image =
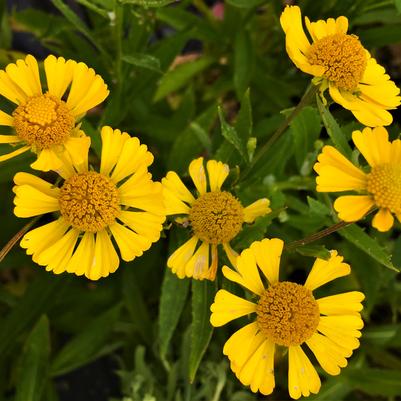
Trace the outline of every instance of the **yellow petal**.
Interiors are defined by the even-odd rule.
[[[12,102],[18,104],[24,103],[28,98],[28,97],[20,87],[16,84],[13,81],[5,71],[1,69],[0,74],[0,94]]]
[[[347,367],[347,362],[346,357],[350,356],[348,351],[335,343],[328,338],[318,333],[314,333],[312,337],[306,341],[307,344],[314,354],[319,363],[325,371],[331,375],[339,375],[341,368]]]
[[[95,73],[95,72],[92,68],[88,68],[83,62],[74,65],[74,69],[71,87],[67,100],[67,104],[74,116],[79,116],[99,104],[108,96],[109,92],[106,85],[101,77]]]
[[[44,64],[47,82],[48,89],[49,93],[61,99],[63,96],[72,80],[73,74],[74,69],[76,65],[76,61],[70,60],[66,61],[63,57],[58,57],[57,59],[54,55],[50,55],[44,60]]]
[[[169,171],[166,175],[166,177],[162,179],[163,188],[169,191],[173,196],[179,200],[187,203],[191,205],[195,202],[195,199],[191,192],[188,190],[178,175],[174,171]]]
[[[263,216],[271,212],[271,210],[269,207],[270,203],[269,199],[265,198],[263,198],[254,202],[248,206],[244,208],[244,222],[249,223],[253,223],[257,217]]]
[[[31,217],[40,215],[48,213],[59,210],[59,203],[58,198],[49,195],[36,188],[29,185],[21,185],[17,186],[13,189],[16,195],[14,202],[15,206],[14,210],[14,214],[18,217]]]
[[[23,141],[21,138],[15,135],[0,135],[0,144],[4,144],[6,143],[13,144],[18,143]]]
[[[73,165],[84,165],[86,170],[88,169],[88,156],[89,150],[91,143],[91,139],[87,135],[82,137],[70,137],[64,142],[64,146],[71,159]]]
[[[224,325],[230,321],[251,313],[256,312],[256,304],[252,303],[225,290],[219,290],[216,295],[213,303],[210,308],[212,313],[210,319],[210,323],[215,327],[219,327]]]
[[[13,126],[13,117],[1,110],[0,111],[0,125],[5,126]]]
[[[130,137],[127,133],[121,133],[121,131],[117,129],[115,130],[108,126],[103,126],[101,130],[102,146],[101,161],[100,172],[105,175],[109,175],[109,174],[117,162],[120,155],[122,151],[124,144]]]
[[[189,214],[190,210],[190,208],[187,204],[182,201],[177,197],[175,192],[173,192],[165,187],[164,186],[164,179],[162,179],[163,189],[163,198],[164,204],[166,208],[166,215],[185,214]]]
[[[37,62],[35,58],[31,55],[27,55],[25,60],[17,60],[15,64],[13,63],[9,64],[6,68],[6,72],[13,82],[29,97],[42,94],[42,90],[40,81],[39,70]]]
[[[151,165],[154,159],[153,155],[146,149],[148,149],[146,145],[140,143],[139,138],[133,137],[124,142],[122,149],[113,172],[110,178],[116,183],[122,180],[136,171],[140,169],[146,168]]]
[[[338,213],[339,218],[345,221],[350,222],[357,221],[364,217],[371,209],[374,205],[374,202],[371,196],[363,195],[348,195],[339,197],[334,203],[334,208]]]
[[[331,146],[324,146],[318,158],[318,162],[314,166],[314,170],[320,175],[316,178],[317,186],[317,191],[322,192],[335,192],[351,190],[366,189],[367,183],[366,175],[359,169],[355,166],[335,148]]]
[[[73,228],[62,237],[55,242],[51,244],[46,248],[39,254],[37,256],[35,261],[40,265],[45,266],[47,271],[53,271],[53,273],[58,274],[66,271],[66,267],[71,257],[80,232]]]
[[[58,199],[60,190],[48,182],[38,177],[28,173],[20,172],[14,176],[14,183],[19,186],[24,185],[28,185],[37,189],[41,192],[47,195]]]
[[[230,170],[228,165],[216,160],[209,160],[207,163],[207,169],[210,187],[210,191],[219,191],[222,185],[229,174]]]
[[[69,261],[66,266],[66,271],[69,273],[73,273],[79,276],[86,274],[87,275],[89,274],[91,266],[93,262],[95,249],[95,233],[85,232],[81,239],[79,244],[76,250]]]
[[[339,256],[336,251],[332,250],[331,252],[331,256],[329,260],[325,260],[317,258],[313,266],[311,271],[308,276],[304,286],[312,291],[321,286],[337,278],[350,274],[351,270],[349,265],[343,262],[343,257]]]
[[[25,234],[20,243],[21,247],[25,249],[28,255],[33,255],[33,261],[37,262],[36,261],[36,256],[38,255],[45,249],[52,244],[58,241],[64,234],[70,226],[65,222],[63,218],[60,218],[57,220],[42,226],[34,229]]]
[[[119,188],[119,192],[122,197],[132,197],[143,196],[148,194],[152,191],[154,182],[151,179],[151,175],[145,166],[130,176]]]
[[[167,265],[172,271],[174,273],[181,279],[185,277],[185,267],[188,262],[194,254],[196,246],[199,240],[193,236],[176,250],[172,255],[168,258]]]
[[[223,266],[223,274],[226,278],[243,286],[258,295],[261,295],[264,290],[264,287],[259,274],[254,254],[251,249],[245,249],[238,257],[236,263],[236,271],[232,270],[227,266]]]
[[[363,307],[361,303],[365,298],[364,294],[360,292],[356,291],[351,291],[353,292],[348,292],[325,297],[317,300],[318,305],[320,313],[324,315],[347,315],[356,313],[361,311]]]
[[[203,157],[194,160],[190,163],[189,168],[189,173],[200,195],[206,193],[206,184],[207,186],[205,171],[203,164]]]
[[[378,127],[373,129],[369,128],[366,128],[362,131],[354,131],[352,134],[353,141],[358,149],[372,168],[378,165],[385,164],[390,162],[391,145],[388,139],[388,131],[383,127]]]
[[[0,156],[0,162],[8,160],[23,153],[27,151],[32,148],[28,145],[26,146],[24,146],[12,152]]]
[[[51,149],[45,149],[41,150],[36,161],[30,165],[33,169],[43,171],[51,171],[49,170],[57,171],[62,167],[63,163],[58,154],[54,150],[50,148]]]
[[[225,251],[226,255],[233,267],[235,267],[237,263],[238,253],[233,249],[229,243],[223,243],[223,248]]]
[[[390,159],[392,162],[393,163],[397,164],[401,164],[401,140],[399,139],[395,139],[397,140],[392,141],[391,145],[390,154]]]
[[[218,254],[217,245],[215,244],[211,244],[210,251],[211,249],[211,263],[207,271],[200,277],[201,281],[202,279],[206,279],[211,281],[215,281],[218,265]]]
[[[274,343],[267,340],[265,340],[255,351],[249,358],[241,368],[241,369],[236,372],[236,375],[241,382],[245,385],[249,385],[252,392],[256,393],[258,391],[265,395],[271,394],[275,386],[274,371],[274,355],[275,347]]]
[[[206,273],[209,268],[209,244],[205,242],[201,242],[200,246],[192,256],[187,263],[185,267],[185,273],[186,277],[192,277],[195,279],[203,279]]]
[[[126,261],[130,261],[137,257],[142,255],[144,251],[149,249],[151,245],[151,241],[146,238],[135,233],[126,227],[125,227],[118,223],[112,223],[109,227],[116,241],[121,253],[122,259]]]
[[[279,281],[279,269],[281,256],[284,244],[283,240],[276,238],[272,239],[264,239],[261,241],[257,241],[253,242],[250,248],[254,254],[257,264],[262,271],[265,276],[268,280],[271,285]]]
[[[314,41],[319,40],[329,35],[332,35],[336,33],[341,33],[346,34],[348,29],[348,20],[345,16],[340,16],[335,20],[332,18],[327,19],[326,21],[320,20],[316,22],[311,22],[306,16],[306,25],[309,32]]]
[[[378,231],[385,232],[391,229],[394,223],[394,218],[390,211],[388,209],[380,208],[378,212],[375,215],[372,221],[372,226],[376,228]]]
[[[143,212],[121,211],[118,217],[119,221],[120,220],[124,223],[131,229],[140,235],[144,236],[150,240],[150,241],[155,242],[160,238],[160,233],[162,229],[162,224],[165,220],[164,216],[160,216],[152,214],[147,212]]]
[[[302,395],[306,397],[310,395],[310,393],[316,394],[320,391],[321,381],[314,367],[300,346],[290,346],[288,353],[289,360],[288,365],[288,384],[290,397],[297,400]]]

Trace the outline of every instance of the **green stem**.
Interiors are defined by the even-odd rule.
[[[265,144],[261,147],[252,160],[248,166],[244,171],[241,178],[242,181],[247,177],[257,163],[262,157],[271,147],[287,129],[293,120],[301,111],[305,106],[309,104],[314,97],[317,92],[319,87],[312,84],[310,84],[297,106],[294,108],[290,114],[283,122]]]
[[[329,227],[311,235],[299,240],[290,243],[284,248],[288,251],[292,251],[296,249],[297,248],[316,241],[321,239],[351,224],[353,224],[353,222],[349,222],[341,221]]]

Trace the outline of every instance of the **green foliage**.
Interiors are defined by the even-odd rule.
[[[363,291],[366,297],[362,314],[365,322],[361,344],[339,376],[322,376],[322,390],[310,400],[396,400],[401,393],[401,288],[397,274],[401,264],[400,222],[389,233],[380,233],[371,227],[372,213],[360,221],[300,246],[299,242],[339,222],[333,207],[334,195],[317,193],[313,167],[324,144],[334,146],[345,156],[357,162],[350,134],[361,127],[350,112],[331,102],[329,94],[313,97],[286,126],[286,122],[310,84],[310,76],[298,70],[288,58],[279,19],[283,2],[260,0],[224,0],[224,18],[218,18],[204,0],[76,0],[52,0],[52,8],[6,8],[4,0],[0,5],[0,68],[24,56],[21,49],[14,49],[13,35],[26,35],[51,53],[84,62],[104,78],[111,92],[105,103],[86,114],[81,127],[92,139],[90,163],[97,166],[101,155],[100,128],[106,124],[139,137],[156,157],[150,170],[155,180],[159,180],[169,171],[176,171],[192,191],[187,165],[197,156],[224,161],[231,169],[224,188],[237,196],[245,207],[260,198],[270,198],[272,213],[246,225],[230,245],[239,252],[258,239],[278,237],[286,242],[279,279],[303,282],[316,257],[328,259],[330,250],[336,249],[352,267],[352,274],[319,290],[324,296],[345,291]],[[53,275],[34,263],[17,244],[0,263],[0,401],[59,401],[63,390],[74,385],[72,378],[89,371],[95,377],[104,369],[110,382],[118,376],[120,388],[104,395],[96,392],[95,401],[255,401],[261,398],[239,383],[223,353],[224,343],[239,326],[235,323],[213,330],[210,324],[210,306],[219,287],[240,294],[242,289],[222,278],[221,265],[230,264],[220,246],[216,282],[178,279],[166,265],[167,258],[190,237],[190,229],[168,219],[160,241],[133,262],[123,263],[115,273],[95,283],[69,274]],[[401,38],[401,1],[352,0],[320,2],[304,0],[297,2],[312,21],[346,14],[352,31],[400,87],[399,43]],[[34,156],[29,153],[0,164],[0,188],[3,195],[0,204],[0,249],[28,222],[13,216],[12,177],[19,171],[29,172]],[[288,400],[286,356],[277,355],[276,393],[268,397],[273,400]],[[392,140],[400,136],[399,118],[389,129]],[[1,97],[0,109],[12,113],[12,106]],[[80,396],[90,401],[91,394],[82,388]],[[8,152],[8,146],[0,144],[0,155]],[[52,173],[44,173],[41,177],[52,180]],[[68,399],[76,399],[72,389]],[[282,135],[274,136],[284,126]],[[88,380],[87,387],[97,384]]]

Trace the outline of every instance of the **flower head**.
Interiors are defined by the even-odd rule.
[[[225,344],[223,352],[229,358],[233,372],[244,385],[249,385],[253,392],[260,392],[266,395],[272,393],[275,386],[274,369],[275,349],[279,346],[288,348],[288,384],[290,396],[295,399],[318,392],[321,384],[319,376],[302,347],[306,344],[313,353],[321,366],[328,374],[337,375],[347,364],[347,359],[359,345],[360,330],[364,324],[359,313],[362,309],[363,294],[355,291],[315,299],[313,290],[335,279],[350,274],[350,267],[336,251],[331,251],[331,256],[328,261],[317,258],[304,285],[285,281],[279,281],[279,267],[283,244],[282,240],[274,238],[255,242],[237,258],[236,271],[224,266],[223,273],[226,278],[241,285],[258,297],[256,302],[248,301],[225,290],[219,290],[211,307],[211,324],[217,328],[233,320],[252,313],[256,314],[254,320],[233,334]],[[269,285],[263,284],[266,279]],[[263,280],[259,272],[263,272]]]
[[[87,157],[88,145],[86,149],[86,159],[80,164],[66,163],[57,171],[63,180],[59,188],[31,174],[17,173],[14,179],[15,205],[14,214],[19,217],[30,217],[50,213],[57,213],[57,220],[30,231],[22,238],[21,245],[36,263],[57,274],[66,272],[84,275],[90,279],[95,280],[113,273],[119,266],[119,259],[112,240],[113,236],[123,260],[129,261],[143,254],[151,245],[159,239],[165,214],[162,198],[162,185],[153,181],[147,167],[153,162],[153,156],[138,139],[104,126],[101,132],[103,146],[99,173],[89,169]]]
[[[348,222],[356,221],[362,218],[375,207],[379,209],[373,218],[372,225],[380,231],[387,231],[393,226],[394,220],[392,213],[401,221],[401,140],[389,141],[387,130],[381,126],[373,129],[367,127],[362,131],[354,131],[352,135],[353,142],[369,164],[369,171],[365,172],[357,167],[332,146],[325,146],[319,156],[314,168],[318,175],[316,179],[318,192],[333,192],[358,191],[359,195],[350,195],[340,196],[334,203],[334,207],[341,219]]]
[[[230,262],[235,263],[237,254],[231,247],[229,243],[241,230],[243,223],[252,223],[258,216],[262,216],[270,212],[268,199],[260,199],[247,207],[243,207],[240,201],[229,192],[220,190],[229,173],[229,166],[220,162],[211,159],[207,163],[207,177],[205,171],[203,157],[191,161],[189,172],[199,195],[195,198],[192,193],[188,190],[175,172],[170,171],[162,181],[167,215],[188,215],[184,220],[192,229],[193,236],[169,257],[167,264],[179,278],[190,277],[197,279],[205,279],[214,280],[216,274],[218,262],[218,254],[217,249],[219,244],[223,245]],[[207,191],[208,184],[211,191]],[[198,242],[200,245],[197,249]]]
[[[37,154],[37,160],[30,166],[35,169],[45,171],[58,169],[66,159],[72,158],[76,164],[85,160],[87,150],[85,144],[87,140],[77,124],[84,113],[102,102],[107,96],[109,92],[102,78],[84,64],[51,55],[45,59],[44,66],[47,83],[45,91],[41,83],[37,60],[29,54],[25,59],[9,64],[5,70],[0,71],[0,94],[17,105],[11,116],[0,109],[0,125],[13,127],[13,134],[0,135],[0,143],[6,143],[16,146],[23,145],[10,153],[0,156],[0,161],[7,160],[24,152],[30,150]]]
[[[331,98],[343,107],[351,111],[362,124],[373,127],[390,125],[392,121],[392,116],[387,110],[396,108],[401,104],[400,90],[385,72],[384,68],[378,65],[376,61],[362,45],[357,36],[348,33],[348,21],[346,17],[340,15],[336,20],[332,18],[311,22],[305,16],[305,24],[312,40],[312,44],[306,35],[302,25],[301,12],[299,6],[287,6],[281,15],[280,22],[286,36],[286,49],[289,56],[295,65],[304,72],[314,76],[313,82],[320,87],[321,93],[328,88]]]

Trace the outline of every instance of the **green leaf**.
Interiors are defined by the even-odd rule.
[[[253,54],[252,43],[248,31],[244,30],[238,30],[236,37],[234,47],[234,84],[236,92],[238,98],[242,97],[246,89],[249,85],[249,83],[252,71],[253,58]]]
[[[221,132],[223,136],[229,143],[233,145],[245,161],[249,160],[248,159],[245,146],[238,135],[236,129],[227,123],[223,114],[222,110],[220,106],[218,106],[218,112],[220,120],[221,128]]]
[[[176,3],[180,0],[118,0],[120,3],[125,4],[130,4],[139,5],[148,8],[153,8],[162,7],[167,5],[169,4]]]
[[[152,55],[139,53],[135,53],[135,54],[124,55],[122,56],[122,60],[130,64],[153,71],[160,73],[162,73],[160,66],[160,60]]]
[[[321,129],[321,120],[318,111],[314,108],[307,106],[293,120],[290,125],[290,131],[294,139],[295,157],[298,168],[301,169],[302,166],[309,152],[313,151],[314,142],[318,139]]]
[[[117,305],[95,318],[65,345],[54,358],[51,368],[51,372],[52,376],[58,376],[69,372],[92,361],[105,354],[104,351],[111,352],[115,346],[108,343],[110,335],[114,329],[117,321],[120,315],[121,306]]]
[[[394,266],[391,261],[391,254],[379,245],[376,240],[372,238],[367,234],[357,225],[354,224],[339,230],[339,234],[360,249],[366,253],[371,257],[384,266],[390,269],[398,272],[400,270]]]
[[[158,332],[160,348],[159,353],[163,361],[165,359],[167,352],[174,330],[175,330],[185,305],[188,293],[190,280],[186,279],[180,279],[167,268],[166,269],[163,282],[161,292],[159,310],[159,332]]]
[[[352,151],[348,143],[347,139],[339,125],[330,112],[323,104],[319,97],[320,96],[316,96],[318,108],[323,122],[328,134],[336,147],[342,154],[348,158],[351,158]]]
[[[201,360],[207,348],[213,333],[213,328],[210,323],[210,307],[213,301],[217,288],[216,281],[211,282],[207,280],[200,281],[196,280],[192,280],[192,312],[191,335],[191,340],[189,362],[189,378],[191,382],[193,382]]]
[[[213,59],[209,57],[201,57],[199,59],[178,65],[177,67],[172,70],[169,70],[161,79],[159,83],[158,88],[154,96],[154,101],[158,101],[162,99],[172,92],[177,90],[185,86],[188,82],[191,79],[212,64]]]
[[[322,259],[327,260],[329,259],[331,255],[329,250],[327,250],[325,246],[321,245],[303,245],[305,246],[300,246],[295,249],[297,253],[298,253],[304,256],[308,256]]]
[[[329,216],[331,212],[329,208],[324,204],[323,203],[308,196],[307,197],[307,201],[310,209],[310,213],[316,214],[322,216]]]
[[[255,7],[264,3],[268,1],[266,0],[226,0],[227,3],[233,6],[241,8],[250,8]]]
[[[377,396],[384,397],[382,396],[395,397],[401,395],[401,371],[368,368],[362,367],[364,368],[348,368],[343,374],[352,387],[358,389],[371,396]]]
[[[48,376],[48,363],[50,352],[50,346],[49,323],[46,316],[42,316],[33,329],[26,341],[23,352],[17,381],[15,401],[41,401],[42,395]]]
[[[253,126],[252,107],[250,99],[250,90],[248,89],[245,93],[241,101],[241,107],[236,119],[235,126],[234,126],[237,132],[239,137],[246,143],[252,135]]]

